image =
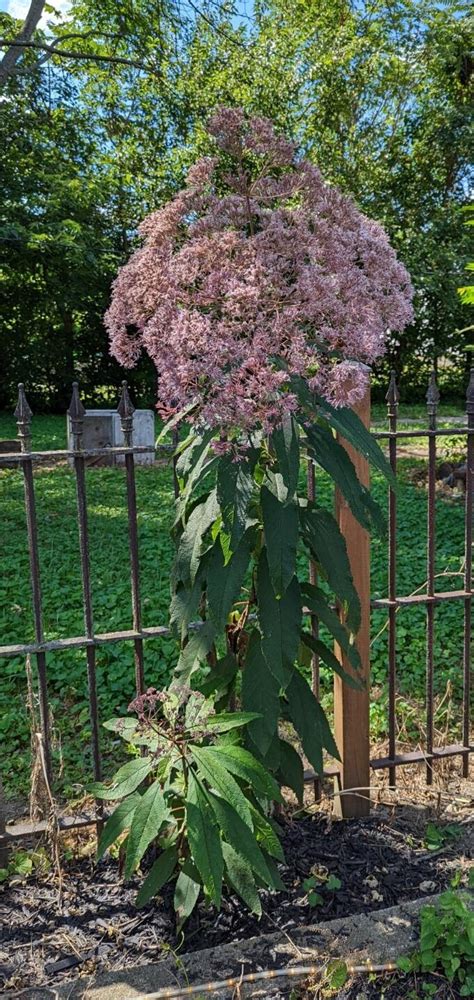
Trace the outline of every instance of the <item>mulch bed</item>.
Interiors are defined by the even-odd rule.
[[[191,951],[280,930],[291,936],[293,927],[375,910],[441,891],[449,884],[455,869],[454,862],[459,851],[455,841],[432,853],[423,846],[422,834],[403,816],[375,815],[363,820],[332,823],[321,813],[282,823],[282,840],[288,865],[280,870],[287,889],[285,893],[262,892],[263,916],[259,921],[246,911],[237,897],[227,894],[220,914],[201,903],[187,924],[184,940],[176,941],[171,890],[141,911],[133,906],[139,881],[136,877],[125,886],[119,877],[117,862],[108,858],[96,866],[90,857],[63,862],[63,907],[59,910],[57,875],[33,876],[20,884],[4,884],[0,889],[0,987],[17,991],[29,986],[54,985],[79,976],[157,961],[172,950]],[[325,902],[316,908],[309,906],[302,880],[312,875],[336,875],[342,885],[337,891],[320,890]],[[370,1000],[375,996],[366,982],[354,992],[346,989],[340,997],[351,1000],[362,992]],[[403,994],[391,992],[387,981],[386,1000]]]

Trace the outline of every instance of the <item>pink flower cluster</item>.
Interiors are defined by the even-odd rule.
[[[143,348],[151,355],[158,372],[158,407],[165,416],[195,401],[194,421],[230,432],[261,427],[267,432],[297,405],[288,387],[288,375],[275,362],[283,359],[287,371],[305,376],[310,386],[336,405],[352,405],[365,391],[368,365],[382,355],[388,330],[401,330],[412,318],[412,288],[408,274],[396,256],[381,225],[366,218],[349,198],[324,182],[318,169],[307,161],[299,159],[292,144],[274,132],[272,122],[261,118],[246,119],[241,109],[220,108],[207,127],[217,148],[217,156],[200,159],[189,171],[186,187],[172,201],[146,218],[139,228],[145,242],[118,274],[106,320],[113,355],[126,366],[134,366]]]

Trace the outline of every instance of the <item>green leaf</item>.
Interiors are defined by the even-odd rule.
[[[311,891],[308,895],[308,902],[311,907],[315,907],[323,905],[324,903],[323,897],[317,892]]]
[[[356,690],[361,690],[364,686],[363,682],[359,679],[353,677],[346,671],[330,648],[320,640],[313,637],[310,633],[302,632],[301,637],[303,643],[309,648],[334,672],[343,679],[346,684]]]
[[[285,688],[291,677],[292,669],[298,653],[302,616],[302,606],[299,583],[295,575],[281,598],[277,599],[271,582],[266,548],[263,548],[259,560],[257,578],[258,617],[262,634],[261,647],[269,668],[281,687]]]
[[[209,797],[219,826],[223,833],[226,840],[260,877],[266,885],[271,885],[271,876],[262,853],[256,842],[255,835],[226,801],[209,792]]]
[[[218,660],[205,679],[199,686],[199,690],[207,696],[215,692],[220,693],[227,690],[232,683],[238,670],[237,660],[233,652],[228,651],[226,655]]]
[[[124,870],[124,878],[128,879],[139,863],[149,845],[157,836],[164,821],[170,817],[167,809],[160,782],[156,780],[145,792],[135,810],[132,823],[127,841],[126,856]]]
[[[186,636],[189,624],[198,615],[207,569],[207,559],[205,555],[202,560],[194,581],[191,586],[178,582],[175,587],[170,606],[170,628],[183,640]]]
[[[306,432],[311,454],[316,462],[327,472],[344,497],[353,515],[367,531],[375,530],[378,534],[384,536],[386,529],[386,523],[384,515],[380,507],[373,499],[368,489],[360,482],[354,465],[346,450],[339,442],[327,424],[319,423],[307,427]]]
[[[177,879],[174,897],[174,906],[176,914],[177,930],[179,932],[185,922],[189,917],[193,910],[197,902],[200,891],[200,885],[182,869]]]
[[[304,791],[304,768],[300,756],[293,746],[284,740],[280,740],[280,760],[279,777],[280,783],[285,785],[294,791],[299,802],[302,803]]]
[[[351,640],[351,636],[343,622],[327,603],[326,596],[320,588],[308,582],[302,582],[301,587],[302,597],[309,611],[313,612],[321,623],[326,627],[348,658],[354,669],[359,670],[361,666],[360,656],[356,646]]]
[[[268,854],[284,864],[285,858],[282,846],[274,827],[253,805],[251,808],[254,828],[258,842]]]
[[[206,661],[206,657],[213,645],[216,634],[215,624],[210,621],[206,621],[201,625],[190,633],[187,643],[181,651],[175,671],[175,676],[173,684],[183,684],[188,683],[193,673]]]
[[[218,630],[222,631],[226,625],[228,616],[241,592],[242,583],[250,560],[251,549],[252,529],[241,537],[238,546],[226,565],[219,538],[215,543],[210,556],[207,578],[207,594],[209,614],[214,621]]]
[[[326,577],[331,588],[337,596],[347,607],[347,624],[352,631],[357,632],[360,626],[360,602],[354,586],[345,541],[333,516],[330,512],[317,506],[313,503],[308,503],[307,507],[300,508],[300,514],[303,537]]]
[[[324,888],[330,891],[337,891],[341,888],[342,884],[340,879],[334,875],[331,874],[325,883]]]
[[[281,426],[272,435],[271,441],[277,457],[279,470],[282,476],[290,497],[294,495],[297,489],[300,468],[299,435],[298,425],[293,416],[289,415],[284,418]]]
[[[269,749],[277,729],[280,707],[278,682],[270,670],[267,661],[262,652],[260,634],[254,629],[251,634],[247,649],[245,664],[242,675],[242,702],[244,710],[258,713],[260,717],[249,724],[247,731],[250,738],[263,757]]]
[[[103,799],[116,800],[124,798],[134,792],[150,772],[155,765],[154,760],[148,757],[135,758],[121,767],[114,777],[112,785],[107,787],[100,783],[89,786],[89,789],[96,798]]]
[[[304,752],[318,775],[323,773],[323,760],[322,753],[324,747],[330,754],[338,760],[340,759],[338,751],[323,709],[315,697],[309,685],[296,669],[286,692],[288,700],[290,716],[296,731],[302,742]]]
[[[410,973],[412,969],[412,963],[410,958],[406,956],[401,956],[397,961],[397,966],[399,970],[405,973]]]
[[[186,803],[186,810],[188,838],[193,859],[209,895],[219,909],[221,899],[223,868],[223,858],[219,834],[216,827],[208,797],[193,771],[189,770],[188,792]]]
[[[175,844],[165,850],[154,863],[149,873],[139,891],[137,896],[136,903],[137,907],[143,906],[154,896],[159,892],[162,887],[171,877],[175,869],[178,858],[178,854]]]
[[[261,763],[247,750],[239,746],[219,744],[208,749],[213,754],[222,759],[225,767],[231,772],[249,785],[257,797],[278,801],[283,801],[277,782]]]
[[[127,743],[131,743],[138,727],[138,720],[128,717],[122,717],[120,718],[113,718],[103,723],[104,728],[117,734]]]
[[[376,468],[380,471],[393,487],[397,486],[396,479],[389,463],[376,440],[357,414],[351,409],[342,407],[338,408],[334,407],[323,397],[316,396],[317,405],[335,431],[340,434]]]
[[[221,457],[218,464],[216,488],[218,501],[221,509],[224,527],[230,537],[231,551],[235,550],[247,528],[250,520],[248,510],[254,488],[254,483],[251,466],[247,458],[234,461],[234,455],[228,454]]]
[[[190,745],[189,748],[197,764],[200,777],[213,789],[229,802],[249,828],[253,829],[249,805],[240,787],[226,768],[222,757],[213,752],[212,748],[200,747]]]
[[[131,824],[136,807],[141,800],[141,796],[135,792],[123,800],[117,807],[108,819],[102,831],[98,845],[97,852],[97,860],[101,859],[106,851],[117,839],[125,829],[129,829]]]
[[[329,962],[327,968],[326,975],[328,983],[332,990],[341,990],[348,978],[348,969],[346,963],[340,960],[334,960]]]
[[[223,842],[222,847],[227,878],[231,886],[242,899],[252,913],[261,916],[262,910],[261,904],[250,865],[234,850],[230,844]]]
[[[226,732],[236,728],[240,728],[248,724],[256,719],[260,718],[260,714],[249,712],[237,712],[233,713],[221,713],[210,717],[207,721],[206,726],[212,728],[215,732],[220,733]]]
[[[180,539],[174,567],[174,576],[176,583],[181,582],[189,587],[193,584],[199,568],[203,550],[204,536],[219,514],[219,508],[215,490],[212,490],[206,500],[195,507],[190,515]]]
[[[261,489],[261,499],[265,542],[270,575],[273,588],[277,597],[282,596],[295,575],[296,555],[298,536],[298,508],[292,499],[286,499],[287,489],[280,489],[278,475],[271,480],[273,486],[271,490],[267,484],[271,481],[268,476],[266,482]]]

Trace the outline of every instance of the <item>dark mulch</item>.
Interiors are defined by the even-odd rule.
[[[281,929],[290,934],[296,926],[382,908],[443,890],[449,883],[453,870],[445,861],[456,856],[456,842],[433,854],[425,849],[418,833],[402,818],[374,816],[364,820],[328,824],[325,815],[284,823],[281,834],[288,866],[280,870],[287,889],[285,893],[262,892],[263,915],[260,921],[249,915],[236,897],[228,895],[219,914],[202,902],[188,924],[184,941],[179,942],[180,952],[196,950]],[[32,985],[48,985],[93,972],[119,969],[159,959],[170,948],[177,948],[172,909],[172,891],[167,889],[162,897],[141,911],[133,905],[139,880],[135,879],[124,886],[118,875],[117,861],[107,859],[96,867],[91,859],[64,862],[62,911],[57,906],[57,879],[53,874],[30,878],[22,884],[4,885],[0,890],[0,986],[16,990]],[[318,871],[323,877],[328,873],[338,876],[342,888],[332,892],[321,890],[325,904],[316,908],[309,907],[302,881]],[[345,1000],[351,1000],[357,993],[344,993]],[[398,994],[386,993],[387,1000]]]

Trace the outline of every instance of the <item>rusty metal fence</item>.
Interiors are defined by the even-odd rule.
[[[118,408],[124,441],[121,447],[86,449],[82,446],[85,411],[75,383],[69,411],[73,448],[53,451],[33,451],[31,445],[31,411],[21,384],[15,413],[20,450],[0,455],[0,466],[17,466],[23,475],[35,641],[0,646],[0,663],[11,657],[30,656],[36,661],[42,746],[48,780],[53,781],[46,654],[75,648],[84,649],[88,683],[93,773],[95,781],[102,778],[96,672],[97,650],[105,644],[127,641],[133,643],[136,689],[139,694],[145,685],[143,647],[146,640],[170,635],[167,625],[143,628],[141,609],[137,501],[135,479],[135,455],[150,448],[133,446],[133,408],[125,381]],[[460,756],[464,775],[468,775],[469,755],[474,749],[470,741],[472,614],[472,569],[474,465],[474,368],[467,392],[466,424],[443,429],[436,426],[439,395],[433,375],[427,396],[428,428],[402,429],[398,423],[399,395],[394,374],[387,395],[389,429],[374,434],[387,447],[392,468],[396,475],[399,442],[421,437],[428,439],[427,488],[427,593],[408,596],[397,592],[397,493],[390,489],[388,502],[389,528],[387,564],[388,572],[387,598],[371,600],[371,607],[384,610],[388,617],[388,755],[369,761],[373,770],[387,769],[391,786],[396,784],[397,767],[425,761],[427,784],[433,781],[433,766],[438,758]],[[84,616],[84,634],[47,641],[44,634],[34,474],[35,466],[58,460],[70,460],[75,477]],[[96,633],[94,627],[86,482],[86,464],[89,460],[123,455],[126,492],[133,628],[114,632]],[[461,590],[435,592],[437,438],[453,434],[465,440],[465,526],[464,585]],[[426,608],[426,746],[407,753],[397,753],[397,613],[400,608],[417,604]],[[437,605],[445,601],[462,602],[464,610],[462,724],[462,743],[441,747],[434,746],[434,643]],[[45,830],[46,821],[2,827],[0,807],[0,849],[13,839]],[[102,803],[97,803],[95,815],[63,816],[58,823],[64,829],[77,828],[93,823],[102,824]],[[310,493],[314,493],[314,470],[309,470],[308,485]],[[318,666],[313,662],[313,686],[318,687]]]

